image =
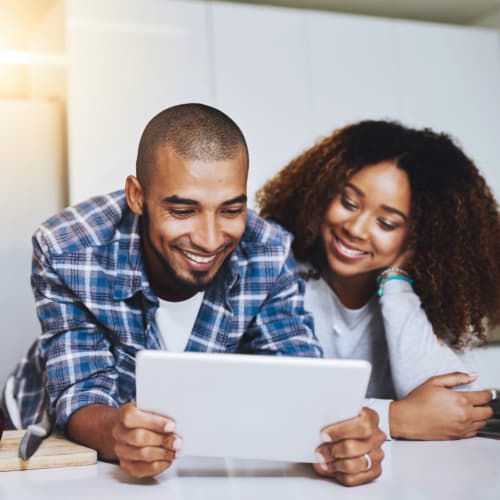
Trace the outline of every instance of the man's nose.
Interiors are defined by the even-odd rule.
[[[217,221],[215,216],[210,215],[205,217],[201,217],[197,224],[191,237],[191,241],[193,245],[200,250],[208,254],[214,253],[220,250],[224,245],[224,238],[223,233]]]

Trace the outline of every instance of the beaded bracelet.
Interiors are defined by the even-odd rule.
[[[405,276],[410,279],[410,276],[406,270],[400,268],[394,267],[390,267],[388,268],[387,268],[381,272],[379,274],[376,279],[377,283],[380,283],[384,278],[386,276],[390,273],[396,273],[399,275]]]
[[[386,283],[387,282],[393,280],[400,280],[405,281],[411,284],[415,281],[407,275],[407,272],[406,275],[394,275],[388,276],[381,280],[378,287],[377,294],[380,297],[382,297],[384,292],[384,287]]]

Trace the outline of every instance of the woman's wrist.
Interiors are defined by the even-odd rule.
[[[384,293],[384,289],[385,285],[388,281],[397,280],[405,281],[412,284],[414,280],[412,279],[407,271],[401,268],[395,267],[389,267],[384,270],[378,275],[376,280],[378,285],[377,294],[381,297]]]
[[[390,276],[404,276],[408,278],[411,278],[409,274],[405,269],[398,267],[391,267],[393,266],[386,268],[383,270],[378,274],[376,279],[377,283],[379,283],[385,279]]]

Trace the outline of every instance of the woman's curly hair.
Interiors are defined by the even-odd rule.
[[[382,121],[363,121],[339,129],[293,160],[257,193],[257,202],[263,217],[277,222],[294,234],[293,250],[298,260],[310,262],[317,272],[321,272],[325,259],[320,233],[320,224],[327,207],[349,178],[364,167],[391,160],[408,175],[411,189],[411,227],[408,241],[414,250],[414,256],[407,266],[415,280],[414,287],[437,336],[458,351],[469,345],[474,337],[482,341],[486,340],[486,329],[500,324],[500,220],[497,202],[477,168],[448,135],[436,133],[429,129],[416,130],[405,127],[396,122]]]

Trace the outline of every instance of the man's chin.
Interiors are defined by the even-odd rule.
[[[203,273],[193,273],[193,278],[192,285],[202,290],[204,290],[210,286],[214,281],[217,273]]]
[[[177,276],[177,280],[179,285],[186,289],[192,289],[193,292],[203,291],[207,289],[213,282],[215,278],[216,274],[205,272],[191,271],[189,278],[185,277]]]

